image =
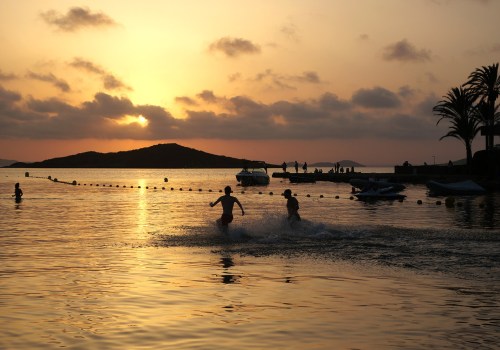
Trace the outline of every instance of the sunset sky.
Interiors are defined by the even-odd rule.
[[[171,142],[217,154],[277,163],[285,161],[312,162],[351,159],[367,165],[395,165],[408,161],[414,164],[445,162],[465,158],[465,147],[456,139],[438,139],[448,131],[446,122],[437,126],[432,108],[450,88],[461,85],[474,69],[500,62],[500,0],[311,0],[236,1],[168,0],[122,1],[0,0],[0,158],[24,161],[36,161],[88,151],[112,152]],[[478,135],[473,151],[484,149],[484,138]]]

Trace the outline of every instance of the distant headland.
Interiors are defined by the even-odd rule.
[[[182,146],[175,143],[160,144],[140,149],[110,153],[101,153],[91,151],[63,157],[55,158],[33,163],[18,162],[7,166],[13,168],[240,168],[244,166],[253,167],[276,167],[278,166],[261,161],[241,159],[211,154],[198,150]]]

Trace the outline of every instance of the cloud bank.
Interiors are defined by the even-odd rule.
[[[85,60],[81,58],[75,58],[70,64],[70,66],[83,71],[97,75],[101,80],[105,89],[110,90],[126,90],[131,91],[132,89],[113,75],[103,69],[97,65],[89,61]]]
[[[261,52],[260,46],[257,45],[246,39],[238,38],[223,37],[217,40],[210,44],[208,48],[209,52],[221,52],[228,57],[235,58],[245,54],[257,54]]]
[[[73,7],[65,14],[61,14],[53,10],[48,11],[40,14],[41,18],[48,24],[55,27],[59,30],[66,32],[72,32],[85,27],[107,27],[116,25],[115,21],[104,13],[93,13],[87,8],[77,7]]]
[[[405,39],[402,40],[388,46],[384,49],[383,58],[388,61],[415,62],[423,62],[431,60],[431,51],[423,49],[418,49],[412,44]]]
[[[186,110],[187,119],[176,118],[162,107],[151,105],[135,105],[130,99],[97,92],[92,100],[75,106],[56,98],[41,100],[29,97],[25,98],[13,91],[8,91],[0,86],[0,138],[64,139],[125,139],[148,140],[179,139],[223,139],[252,140],[265,139],[269,140],[290,139],[345,139],[368,138],[403,139],[438,139],[443,130],[438,129],[430,107],[437,101],[432,95],[426,105],[419,105],[410,113],[397,112],[401,101],[396,94],[384,88],[362,89],[354,93],[351,100],[342,100],[332,93],[326,93],[314,99],[299,101],[281,100],[266,104],[244,96],[221,97],[206,89],[193,97],[179,97],[178,101],[192,109]],[[141,116],[149,120],[147,125],[123,122],[128,118]],[[209,108],[214,105],[214,110]]]

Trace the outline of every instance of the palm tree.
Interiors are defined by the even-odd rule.
[[[489,150],[493,149],[494,143],[493,127],[498,119],[498,117],[496,101],[500,94],[500,77],[498,74],[498,70],[499,64],[497,63],[486,67],[484,66],[475,70],[475,71],[470,74],[469,79],[464,85],[472,90],[480,99],[479,103],[483,105],[480,108],[480,118],[482,119],[487,131],[486,136],[486,149]]]
[[[474,104],[477,98],[476,93],[470,89],[462,87],[456,87],[451,89],[433,109],[433,113],[441,117],[437,122],[438,125],[444,119],[448,120],[451,124],[448,133],[440,138],[440,141],[446,137],[454,137],[464,142],[466,148],[467,164],[468,168],[472,163],[472,142],[474,138],[480,130],[480,121],[477,117],[477,110]]]

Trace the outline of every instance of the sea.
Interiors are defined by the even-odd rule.
[[[240,187],[234,175],[241,169],[19,169],[1,168],[0,177],[0,349],[402,349],[500,349],[500,193],[468,197],[456,196],[453,206],[446,206],[446,197],[431,197],[424,185],[407,184],[405,200],[368,202],[356,200],[348,183],[324,182],[293,184],[286,179],[272,177],[268,186]],[[244,217],[237,205],[228,232],[221,232],[215,222],[221,216],[221,206],[210,207],[228,184],[244,208]],[[286,201],[281,193],[289,187],[299,202],[302,221],[290,225],[286,218]],[[381,178],[393,168],[358,168]],[[25,194],[19,203],[13,197],[16,182]]]

